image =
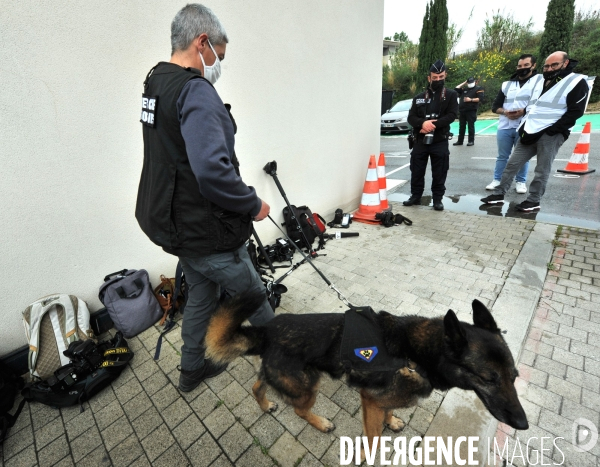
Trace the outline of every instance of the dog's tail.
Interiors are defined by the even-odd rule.
[[[217,363],[230,363],[236,358],[247,353],[256,354],[260,353],[265,333],[263,328],[251,326],[242,326],[243,322],[251,316],[265,302],[265,293],[247,292],[237,295],[223,303],[212,317],[209,323],[205,339],[206,347],[206,356]]]

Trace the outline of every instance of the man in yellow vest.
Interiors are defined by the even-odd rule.
[[[548,56],[543,67],[543,80],[536,85],[519,129],[519,139],[502,175],[501,181],[490,196],[480,199],[486,204],[501,204],[516,174],[523,165],[537,154],[537,161],[534,178],[530,185],[528,198],[516,206],[517,211],[532,212],[540,210],[540,201],[544,193],[553,162],[559,149],[570,134],[570,130],[585,111],[589,90],[585,75],[572,72],[578,61],[569,58],[566,52],[558,51]]]

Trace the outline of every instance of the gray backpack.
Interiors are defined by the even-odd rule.
[[[99,299],[107,309],[116,329],[122,332],[126,338],[131,338],[144,331],[162,318],[163,311],[155,296],[146,270],[129,270],[125,269],[108,275],[104,279],[105,283],[99,289]]]

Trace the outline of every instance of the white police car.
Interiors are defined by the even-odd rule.
[[[381,116],[381,132],[398,131],[409,131],[412,127],[407,121],[408,113],[412,104],[412,99],[406,99],[398,102],[389,110]]]

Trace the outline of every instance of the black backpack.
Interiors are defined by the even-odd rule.
[[[10,368],[4,365],[0,364],[0,446],[7,436],[9,429],[13,426],[17,419],[24,403],[23,401],[13,416],[9,412],[13,407],[15,399],[17,395],[24,385],[24,380],[13,372]]]
[[[326,222],[319,214],[313,214],[311,210],[306,206],[297,207],[291,204],[292,211],[286,206],[283,210],[284,221],[283,225],[286,229],[288,237],[299,247],[311,251],[315,238],[319,237],[319,242],[317,250],[324,248],[325,242],[324,234]],[[296,220],[300,222],[301,231]]]

